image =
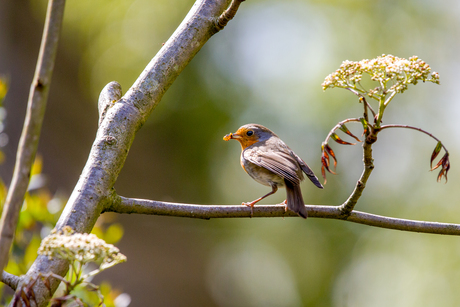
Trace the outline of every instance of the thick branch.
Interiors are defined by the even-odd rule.
[[[113,202],[107,207],[106,212],[112,212],[128,214],[164,215],[169,216],[197,218],[203,219],[220,218],[232,218],[251,217],[251,209],[242,205],[224,206],[186,204],[127,198],[119,196],[115,196]],[[371,226],[404,231],[450,235],[460,235],[460,225],[456,224],[418,221],[381,216],[357,211],[352,211],[349,216],[344,217],[340,207],[334,206],[326,206],[306,205],[308,213],[308,217],[318,218],[337,219]],[[253,208],[253,217],[297,217],[296,213],[289,211],[285,212],[285,205],[258,205]]]
[[[169,87],[201,48],[216,31],[216,21],[218,17],[229,5],[230,0],[198,0],[194,5],[179,27],[143,71],[133,85],[122,98],[111,104],[103,104],[98,131],[86,164],[79,179],[55,228],[61,229],[65,226],[69,226],[77,232],[90,232],[103,209],[111,197],[114,184],[123,166],[137,130],[141,127],[152,111],[158,104]],[[31,279],[39,274],[53,273],[63,276],[69,267],[66,262],[58,259],[49,259],[45,256],[38,256],[27,274]],[[44,306],[57,287],[55,283],[50,292],[42,282],[37,282],[33,289],[39,306]]]
[[[26,115],[21,137],[19,142],[14,172],[4,207],[0,224],[0,269],[3,269],[7,263],[8,257],[20,211],[29,182],[31,168],[35,158],[47,100],[54,64],[64,11],[65,4],[65,0],[50,0],[48,6],[47,15],[38,60],[34,77],[30,90]]]

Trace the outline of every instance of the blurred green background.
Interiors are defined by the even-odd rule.
[[[251,179],[239,166],[240,144],[222,141],[222,136],[249,122],[261,123],[274,131],[320,175],[320,147],[329,130],[341,119],[361,116],[362,107],[351,93],[337,89],[323,92],[320,86],[326,76],[338,68],[342,61],[373,58],[384,53],[406,58],[416,54],[441,75],[441,85],[419,84],[393,100],[383,124],[395,123],[413,125],[429,131],[441,139],[450,150],[452,167],[447,184],[436,182],[437,173],[428,173],[430,154],[437,143],[416,131],[390,129],[381,134],[374,148],[375,168],[356,210],[402,218],[460,223],[459,190],[458,84],[460,23],[460,4],[457,0],[392,1],[370,0],[314,1],[270,1],[250,0],[243,3],[235,19],[209,41],[171,87],[137,136],[115,188],[122,196],[201,204],[236,204],[254,199],[270,191]],[[97,276],[132,296],[131,306],[453,306],[460,300],[460,241],[455,237],[401,232],[324,219],[228,219],[204,221],[170,217],[112,215],[112,219],[124,224],[124,237],[117,245],[129,261]],[[125,93],[147,64],[183,19],[194,2],[189,0],[114,0],[110,1],[67,1],[65,21],[39,149],[48,186],[54,194],[69,195],[84,165],[97,129],[97,98],[101,89],[112,80],[119,81]],[[10,142],[2,149],[6,157],[0,169],[0,178],[9,183],[41,37],[47,1],[0,0],[0,74],[9,76],[10,90],[4,102],[7,113],[5,130]],[[336,176],[329,175],[325,189],[321,191],[308,182],[301,185],[305,201],[310,204],[339,205],[349,196],[362,170],[362,148],[332,144],[339,162]],[[278,203],[285,199],[285,191],[281,190],[263,203]],[[360,126],[348,126],[359,135]]]

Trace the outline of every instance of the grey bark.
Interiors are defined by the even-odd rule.
[[[69,226],[77,232],[90,232],[100,214],[111,198],[113,186],[124,164],[135,135],[153,110],[157,106],[165,92],[181,72],[211,36],[217,32],[216,22],[219,16],[230,4],[230,0],[198,0],[180,25],[170,38],[142,72],[140,76],[123,97],[106,108],[101,109],[106,111],[104,115],[100,114],[101,119],[99,128],[88,158],[87,162],[58,222],[56,228],[61,229],[65,226]],[[41,273],[52,272],[62,276],[67,272],[68,264],[62,260],[38,256],[23,281],[29,280]],[[45,306],[58,286],[58,281],[54,280],[51,293],[41,281],[37,281],[34,291],[39,306]]]

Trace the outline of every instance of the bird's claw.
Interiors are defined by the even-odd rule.
[[[287,200],[285,200],[279,204],[277,205],[284,205],[285,207],[285,212],[287,212],[288,211]]]
[[[252,202],[247,202],[249,203],[243,202],[242,201],[242,205],[249,207],[250,207],[251,213],[250,217],[252,218],[253,217],[253,213],[254,203]]]

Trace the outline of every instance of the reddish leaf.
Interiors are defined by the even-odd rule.
[[[337,174],[331,170],[330,171],[329,164],[329,157],[327,153],[328,152],[323,151],[323,154],[321,159],[322,163],[322,167],[323,167],[329,172],[333,174]]]
[[[437,182],[440,182],[442,177],[444,174],[444,169],[441,169],[441,170],[438,175],[437,180]],[[447,180],[447,175],[446,177],[446,182]]]
[[[321,158],[321,161],[322,167],[327,167],[329,166],[329,162],[328,158],[327,153],[325,155],[324,151]]]
[[[341,124],[339,127],[339,129],[348,135],[352,137],[358,141],[358,142],[362,142],[361,140],[351,133],[347,127],[346,128],[345,124]]]
[[[20,292],[21,298],[26,306],[31,306],[30,303],[29,297],[27,293],[23,290],[25,289],[21,289]]]
[[[439,141],[436,146],[432,153],[430,163],[430,168],[433,169],[432,166],[432,164],[434,160],[438,155],[440,151],[442,148],[442,143]]]
[[[50,294],[52,294],[51,291],[51,287],[50,283],[49,278],[43,278],[43,282],[46,287],[50,292]]]
[[[326,145],[325,143],[324,148],[324,149],[328,155],[329,155],[333,158],[334,162],[334,171],[336,168],[337,164],[337,160],[334,152],[327,143]],[[329,162],[329,159],[328,160]]]
[[[324,179],[323,185],[324,184],[326,184],[327,183],[326,174],[324,166],[322,166],[321,169],[322,175]]]
[[[437,179],[438,183],[444,175],[447,184],[448,177],[447,179],[447,174],[450,168],[449,154],[447,153],[441,158],[440,163],[442,160],[442,167],[438,175]],[[438,163],[439,165],[439,162]]]
[[[52,300],[53,304],[52,307],[62,306],[65,303],[70,300],[75,300],[78,298],[74,295],[69,294],[64,296],[53,298]]]
[[[354,145],[357,143],[351,143],[344,141],[341,139],[340,139],[338,135],[334,133],[332,133],[331,136],[331,138],[335,141],[340,144],[347,145]]]
[[[443,161],[444,157],[440,159],[437,164],[433,167],[432,167],[430,171],[432,171],[436,169],[442,165],[443,163]]]
[[[30,300],[35,302],[36,304],[36,299],[35,294],[33,289],[29,289],[31,290],[27,293],[29,293]]]

